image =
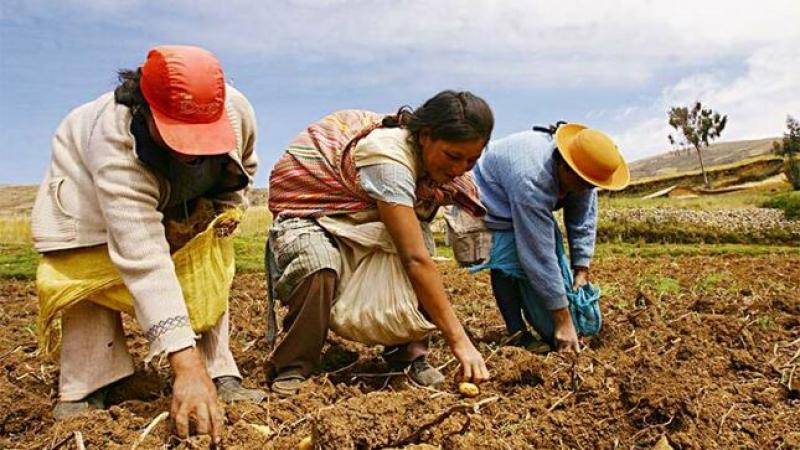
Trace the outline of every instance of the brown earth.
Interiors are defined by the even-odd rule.
[[[271,395],[264,403],[228,405],[225,449],[295,449],[302,437],[313,436],[320,449],[380,448],[424,444],[406,448],[500,449],[521,448],[605,449],[620,448],[651,449],[662,436],[679,449],[744,448],[800,448],[800,296],[800,257],[768,256],[764,257],[607,258],[598,262],[592,274],[604,290],[605,326],[599,337],[585,340],[586,348],[577,359],[557,354],[538,356],[515,347],[496,347],[504,338],[504,327],[493,302],[486,274],[473,277],[451,266],[443,266],[445,283],[461,318],[487,358],[493,377],[474,400],[457,395],[455,363],[444,368],[451,382],[440,391],[415,387],[403,376],[374,376],[385,369],[377,350],[331,337],[322,368],[298,397],[288,400]],[[35,290],[30,282],[1,281],[0,294],[0,448],[50,449],[79,430],[88,448],[129,449],[148,424],[169,406],[167,371],[163,363],[144,368],[140,361],[136,377],[115,394],[117,405],[56,424],[50,416],[57,388],[58,366],[41,360],[34,354]],[[232,346],[248,385],[267,385],[263,275],[251,274],[237,277],[232,295]],[[182,441],[171,435],[168,419],[157,425],[139,448],[208,448],[208,438],[197,437]],[[131,350],[141,359],[145,345],[139,329],[126,318]],[[452,358],[439,335],[434,336],[431,360],[439,366]],[[61,448],[76,448],[69,439]]]

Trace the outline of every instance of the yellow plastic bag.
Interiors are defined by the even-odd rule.
[[[60,342],[60,312],[86,299],[112,309],[134,315],[133,300],[109,256],[107,245],[77,249],[45,255],[38,266],[36,283],[38,291],[40,308],[37,326],[40,352],[47,356],[57,350]],[[172,255],[177,276],[182,289],[193,330],[198,333],[206,331],[214,326],[227,309],[229,292],[235,272],[235,259],[232,237],[218,237],[213,227],[219,222],[228,219],[238,219],[242,216],[240,210],[229,210],[218,216],[203,231]]]

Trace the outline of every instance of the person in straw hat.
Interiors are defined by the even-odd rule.
[[[578,334],[595,334],[599,329],[601,320],[598,303],[599,291],[588,283],[590,265],[594,252],[597,221],[597,189],[620,190],[626,187],[630,178],[628,166],[614,142],[603,132],[579,124],[559,122],[556,126],[518,133],[493,142],[479,160],[473,171],[487,214],[483,220],[492,235],[492,247],[489,261],[476,269],[490,269],[493,292],[509,333],[521,346],[540,351],[549,349],[579,351]],[[561,233],[552,213],[562,209],[569,248],[569,260],[564,255]],[[526,319],[543,340],[538,342],[527,328]]]
[[[35,248],[44,255],[44,261],[59,255],[84,255],[93,249],[104,248],[132,298],[135,316],[150,344],[146,360],[165,353],[172,369],[172,416],[179,435],[188,435],[190,418],[194,419],[197,433],[211,433],[219,441],[223,417],[217,396],[226,401],[263,399],[265,392],[240,386],[241,377],[228,345],[228,313],[223,309],[215,326],[198,336],[193,329],[186,307],[189,301],[177,275],[163,221],[164,217],[189,215],[197,199],[208,199],[219,212],[243,206],[257,166],[255,149],[256,126],[253,108],[240,92],[226,84],[219,61],[207,50],[189,46],[160,46],[151,50],[139,70],[120,70],[118,88],[70,112],[55,132],[51,164],[39,191],[32,214],[32,231]],[[69,417],[92,408],[103,407],[109,386],[134,372],[134,364],[128,352],[119,312],[90,301],[81,301],[63,312],[60,363],[59,400],[53,412],[56,419]],[[218,234],[229,234],[238,224],[234,218],[215,222]],[[77,266],[92,264],[79,260]]]

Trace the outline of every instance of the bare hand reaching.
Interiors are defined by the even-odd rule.
[[[574,292],[576,291],[589,282],[589,272],[588,268],[582,267],[576,267],[574,270],[574,280],[572,288]]]
[[[489,379],[489,372],[482,356],[467,337],[465,336],[461,341],[452,347],[452,351],[454,355],[459,361],[462,367],[462,381],[480,382]]]
[[[551,311],[554,319],[554,341],[557,352],[570,351],[580,354],[580,346],[575,328],[568,308],[563,308]]]
[[[189,421],[193,420],[195,424],[195,430],[197,434],[210,434],[215,445],[220,442],[224,424],[224,418],[222,410],[218,402],[216,389],[196,348],[192,347],[169,354],[169,360],[174,373],[173,389],[170,415],[173,419],[177,434],[182,438],[188,437],[190,432]]]

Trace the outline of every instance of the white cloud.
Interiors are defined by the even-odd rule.
[[[800,59],[800,47],[790,42],[759,48],[746,61],[747,71],[736,77],[726,77],[717,72],[693,74],[664,89],[659,99],[647,108],[634,124],[618,127],[623,130],[616,136],[621,149],[629,158],[636,159],[668,148],[667,134],[673,131],[666,123],[666,112],[672,106],[690,104],[697,100],[719,112],[728,115],[728,123],[722,136],[724,140],[754,139],[780,135],[784,130],[786,115],[800,116]]]
[[[571,89],[617,91],[629,99],[637,92],[661,92],[657,97],[620,101],[610,98],[606,107],[586,113],[586,118],[612,131],[628,158],[633,159],[667,149],[666,112],[670,106],[699,100],[730,116],[728,126],[723,139],[757,138],[781,133],[786,114],[800,115],[800,45],[800,3],[796,0],[703,0],[650,1],[632,0],[603,1],[589,0],[292,0],[263,2],[256,0],[178,0],[158,3],[141,0],[4,1],[0,13],[3,20],[38,18],[57,20],[67,15],[73,22],[129,27],[167,42],[194,43],[213,49],[225,59],[248,59],[266,64],[310,64],[322,67],[338,66],[337,76],[326,77],[314,72],[296,74],[298,83],[315,89],[339,85],[345,77],[350,84],[364,86],[391,86],[401,82],[411,84],[417,76],[457,84],[490,86],[512,92],[559,88],[571,96]]]
[[[312,61],[354,65],[389,77],[400,72],[412,75],[421,63],[429,72],[473,80],[490,81],[510,87],[532,82],[544,86],[621,86],[642,85],[664,70],[679,67],[699,67],[717,61],[740,57],[763,45],[800,38],[800,4],[795,0],[773,1],[654,1],[626,0],[597,2],[592,0],[561,1],[495,0],[377,0],[303,0],[263,2],[255,0],[182,0],[158,3],[141,0],[74,0],[57,3],[31,0],[20,3],[19,8],[41,15],[80,11],[81,19],[143,26],[177,42],[200,42],[220,52],[234,52],[267,59],[282,56]]]

